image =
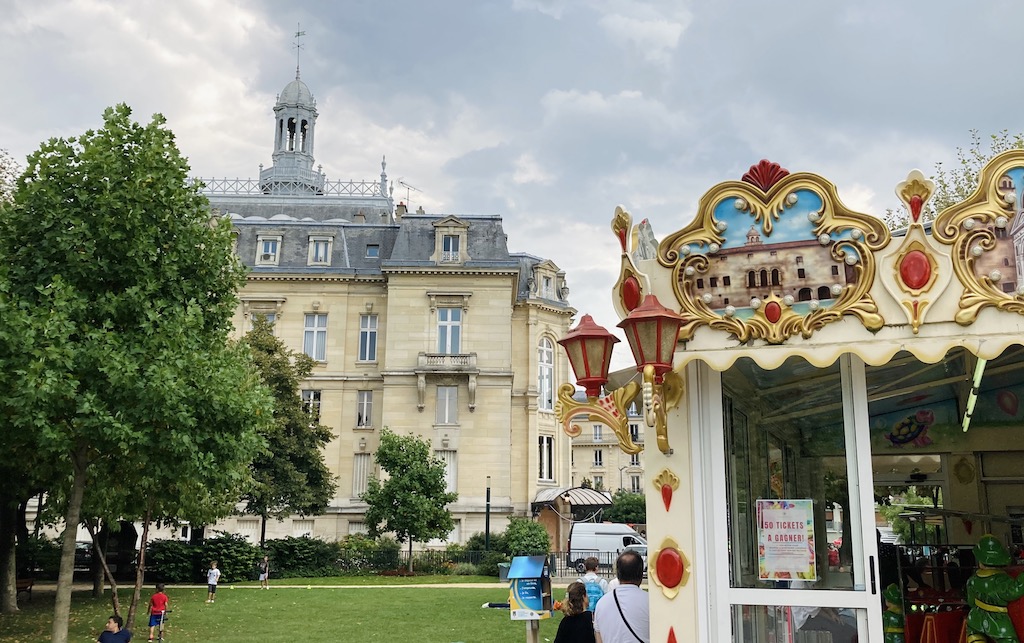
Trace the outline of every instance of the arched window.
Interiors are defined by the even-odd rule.
[[[798,292],[798,301],[809,301],[812,299],[811,288],[801,288]]]
[[[768,272],[766,269],[762,269],[759,274],[760,280],[759,285],[763,286],[767,286],[769,284],[768,277]]]
[[[817,289],[817,298],[820,300],[824,300],[832,298],[829,286],[822,286]]]
[[[756,279],[756,273],[752,270],[748,272],[747,281],[747,288],[753,288],[757,286]]]
[[[546,338],[542,338],[538,347],[538,409],[549,411],[553,410],[553,379],[554,375],[553,370],[554,365],[553,360],[554,352],[553,345],[550,339]]]
[[[781,284],[780,271],[777,269],[773,269],[771,272],[771,284],[774,286],[780,286]]]

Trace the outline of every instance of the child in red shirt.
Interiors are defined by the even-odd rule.
[[[159,582],[156,586],[156,593],[153,594],[150,600],[150,619],[149,624],[150,628],[149,641],[153,641],[155,629],[158,625],[161,629],[161,641],[162,635],[163,624],[166,620],[165,614],[168,609],[169,597],[164,593],[165,585]]]

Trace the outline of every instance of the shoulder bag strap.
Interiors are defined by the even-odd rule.
[[[619,612],[621,618],[626,627],[639,643],[644,643],[643,639],[639,637],[628,622],[625,616],[618,599],[617,594],[617,588],[612,590],[612,594]]]

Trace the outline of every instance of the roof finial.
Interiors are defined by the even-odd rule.
[[[306,35],[306,32],[301,30],[301,25],[297,22],[297,30],[295,34],[295,42],[294,46],[296,49],[296,80],[300,79],[300,53],[303,46],[300,41],[301,36]]]

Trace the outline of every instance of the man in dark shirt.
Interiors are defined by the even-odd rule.
[[[132,640],[132,635],[130,631],[126,629],[122,629],[123,621],[121,617],[117,615],[111,615],[106,624],[105,629],[99,636],[97,640],[101,643],[128,643]]]

